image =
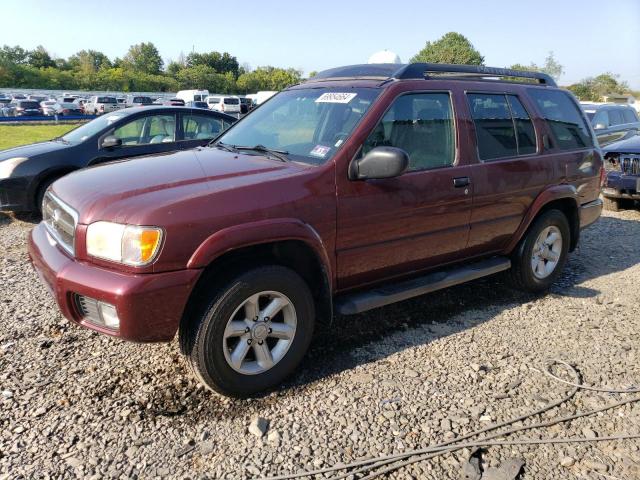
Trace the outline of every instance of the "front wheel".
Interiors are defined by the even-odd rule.
[[[314,305],[311,293],[304,280],[291,269],[279,266],[268,266],[256,268],[239,275],[227,283],[207,293],[206,286],[200,290],[191,318],[185,318],[180,333],[181,346],[194,373],[205,386],[222,394],[237,397],[245,397],[275,387],[294,371],[302,359],[310,343],[314,325]]]
[[[535,220],[518,246],[512,257],[511,277],[516,286],[523,290],[534,292],[540,292],[548,289],[560,274],[567,258],[570,240],[570,230],[567,218],[561,210],[547,210]]]

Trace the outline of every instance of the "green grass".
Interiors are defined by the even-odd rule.
[[[70,130],[76,127],[78,124],[59,124],[57,125],[0,125],[0,150],[6,149],[21,145],[29,144],[54,138],[63,135]]]

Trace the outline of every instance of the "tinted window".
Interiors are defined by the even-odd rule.
[[[113,135],[122,140],[124,146],[130,146],[172,142],[175,140],[175,117],[172,115],[151,115],[142,117],[127,123],[115,129]]]
[[[28,109],[38,109],[39,107],[39,103],[34,101],[20,101],[19,104],[21,108]]]
[[[490,94],[469,94],[468,99],[475,126],[478,151],[480,159],[487,160],[506,157],[517,156],[518,152],[514,123],[512,119],[506,96]]]
[[[98,97],[97,102],[98,103],[109,104],[113,103],[117,103],[116,99],[113,97]]]
[[[596,128],[607,128],[609,125],[609,116],[607,110],[601,110],[596,112],[592,120],[592,125]]]
[[[232,105],[237,105],[240,103],[239,99],[235,98],[225,98],[224,101],[225,104]]]
[[[404,95],[396,99],[381,121],[374,129],[365,142],[362,151],[363,155],[378,146],[391,146],[403,149],[409,156],[410,161],[409,166],[409,171],[424,170],[449,166],[453,165],[455,152],[455,140],[452,110],[449,94],[445,93],[430,93]]]
[[[546,90],[538,88],[534,89],[529,89],[529,93],[536,103],[542,115],[548,123],[553,133],[558,147],[563,150],[589,147],[593,147],[593,143],[590,131],[578,107],[569,95],[565,92],[558,90]]]
[[[221,119],[211,116],[194,114],[192,115],[183,115],[183,127],[185,140],[204,139],[211,139],[217,136],[229,126],[229,124]]]
[[[517,97],[513,95],[507,95],[507,97],[516,129],[516,137],[518,153],[520,155],[532,154],[536,152],[536,140],[534,127],[529,115],[525,108]]]
[[[609,111],[609,116],[610,124],[614,126],[619,125],[625,123],[621,111],[621,109],[615,108],[610,110]]]
[[[633,123],[638,121],[637,117],[634,111],[629,108],[625,108],[622,112],[625,123]]]

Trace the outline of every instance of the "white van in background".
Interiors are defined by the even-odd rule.
[[[225,95],[210,95],[206,101],[208,105],[209,109],[226,113],[241,113],[241,104],[239,96]]]
[[[177,92],[176,98],[182,99],[185,103],[189,102],[193,102],[200,101],[204,102],[209,95],[208,90],[182,90]]]

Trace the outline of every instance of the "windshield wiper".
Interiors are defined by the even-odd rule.
[[[287,151],[268,148],[261,144],[258,144],[252,147],[248,146],[232,146],[237,150],[248,150],[260,152],[269,154],[274,157],[283,162],[290,161],[286,156],[290,153]]]
[[[52,141],[56,141],[61,142],[66,144],[70,144],[70,142],[66,140],[61,137],[56,137],[50,140]]]
[[[216,142],[218,143],[210,144],[210,145],[214,147],[218,147],[224,150],[234,153],[237,151],[235,147],[236,146],[226,144],[222,142]]]

